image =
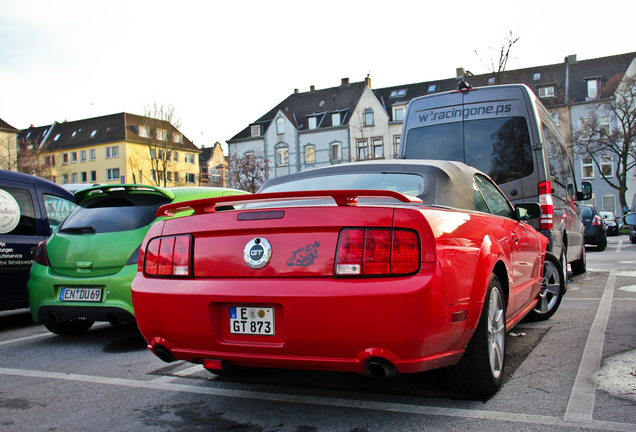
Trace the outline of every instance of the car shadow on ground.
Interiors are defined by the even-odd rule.
[[[4,311],[0,312],[0,332],[21,329],[30,327],[39,326],[40,324],[34,322],[31,316],[29,309],[18,309],[16,310]]]

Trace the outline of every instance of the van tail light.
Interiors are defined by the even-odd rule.
[[[554,207],[553,203],[551,181],[545,181],[540,183],[538,187],[539,191],[539,202],[541,207],[542,213],[540,219],[540,230],[549,230],[553,229],[554,221]]]
[[[140,264],[143,260],[143,270],[146,275],[160,277],[164,276],[169,277],[188,277],[192,275],[191,254],[191,249],[192,241],[190,235],[179,235],[177,236],[171,236],[154,238],[148,244],[144,253],[140,255]]]
[[[335,274],[339,276],[372,275],[394,275],[411,274],[419,271],[421,256],[421,249],[418,235],[415,231],[400,229],[370,229],[348,228],[342,230],[339,237],[337,250]]]
[[[591,225],[595,225],[597,226],[602,224],[602,220],[600,216],[599,215],[595,215],[591,223]]]
[[[42,240],[37,246],[35,252],[34,261],[39,264],[45,266],[49,267],[50,263],[47,252],[46,247],[47,240]]]

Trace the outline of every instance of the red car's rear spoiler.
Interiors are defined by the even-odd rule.
[[[310,198],[332,198],[338,206],[356,206],[358,198],[393,198],[405,203],[423,203],[419,198],[388,190],[319,190],[315,191],[300,191],[265,193],[208,198],[204,199],[168,204],[162,206],[157,210],[156,217],[171,217],[180,212],[193,210],[195,214],[212,213],[216,212],[216,205],[220,204],[253,202],[297,200]]]

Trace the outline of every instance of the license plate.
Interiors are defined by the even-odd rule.
[[[61,288],[59,300],[62,301],[90,302],[101,302],[102,296],[102,288]]]
[[[275,335],[274,324],[274,308],[254,307],[244,307],[232,306],[230,309],[230,333],[234,334],[257,335]]]

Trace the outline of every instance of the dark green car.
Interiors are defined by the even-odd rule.
[[[89,188],[77,192],[74,196],[78,206],[52,236],[38,245],[28,284],[30,306],[33,319],[44,324],[51,332],[63,335],[73,335],[85,332],[97,321],[107,321],[114,325],[135,321],[131,297],[131,283],[137,273],[137,264],[141,242],[152,224],[163,219],[155,216],[157,209],[164,204],[204,198],[247,193],[236,189],[201,187],[163,188],[138,185],[109,185]],[[182,217],[188,213],[178,213]]]

